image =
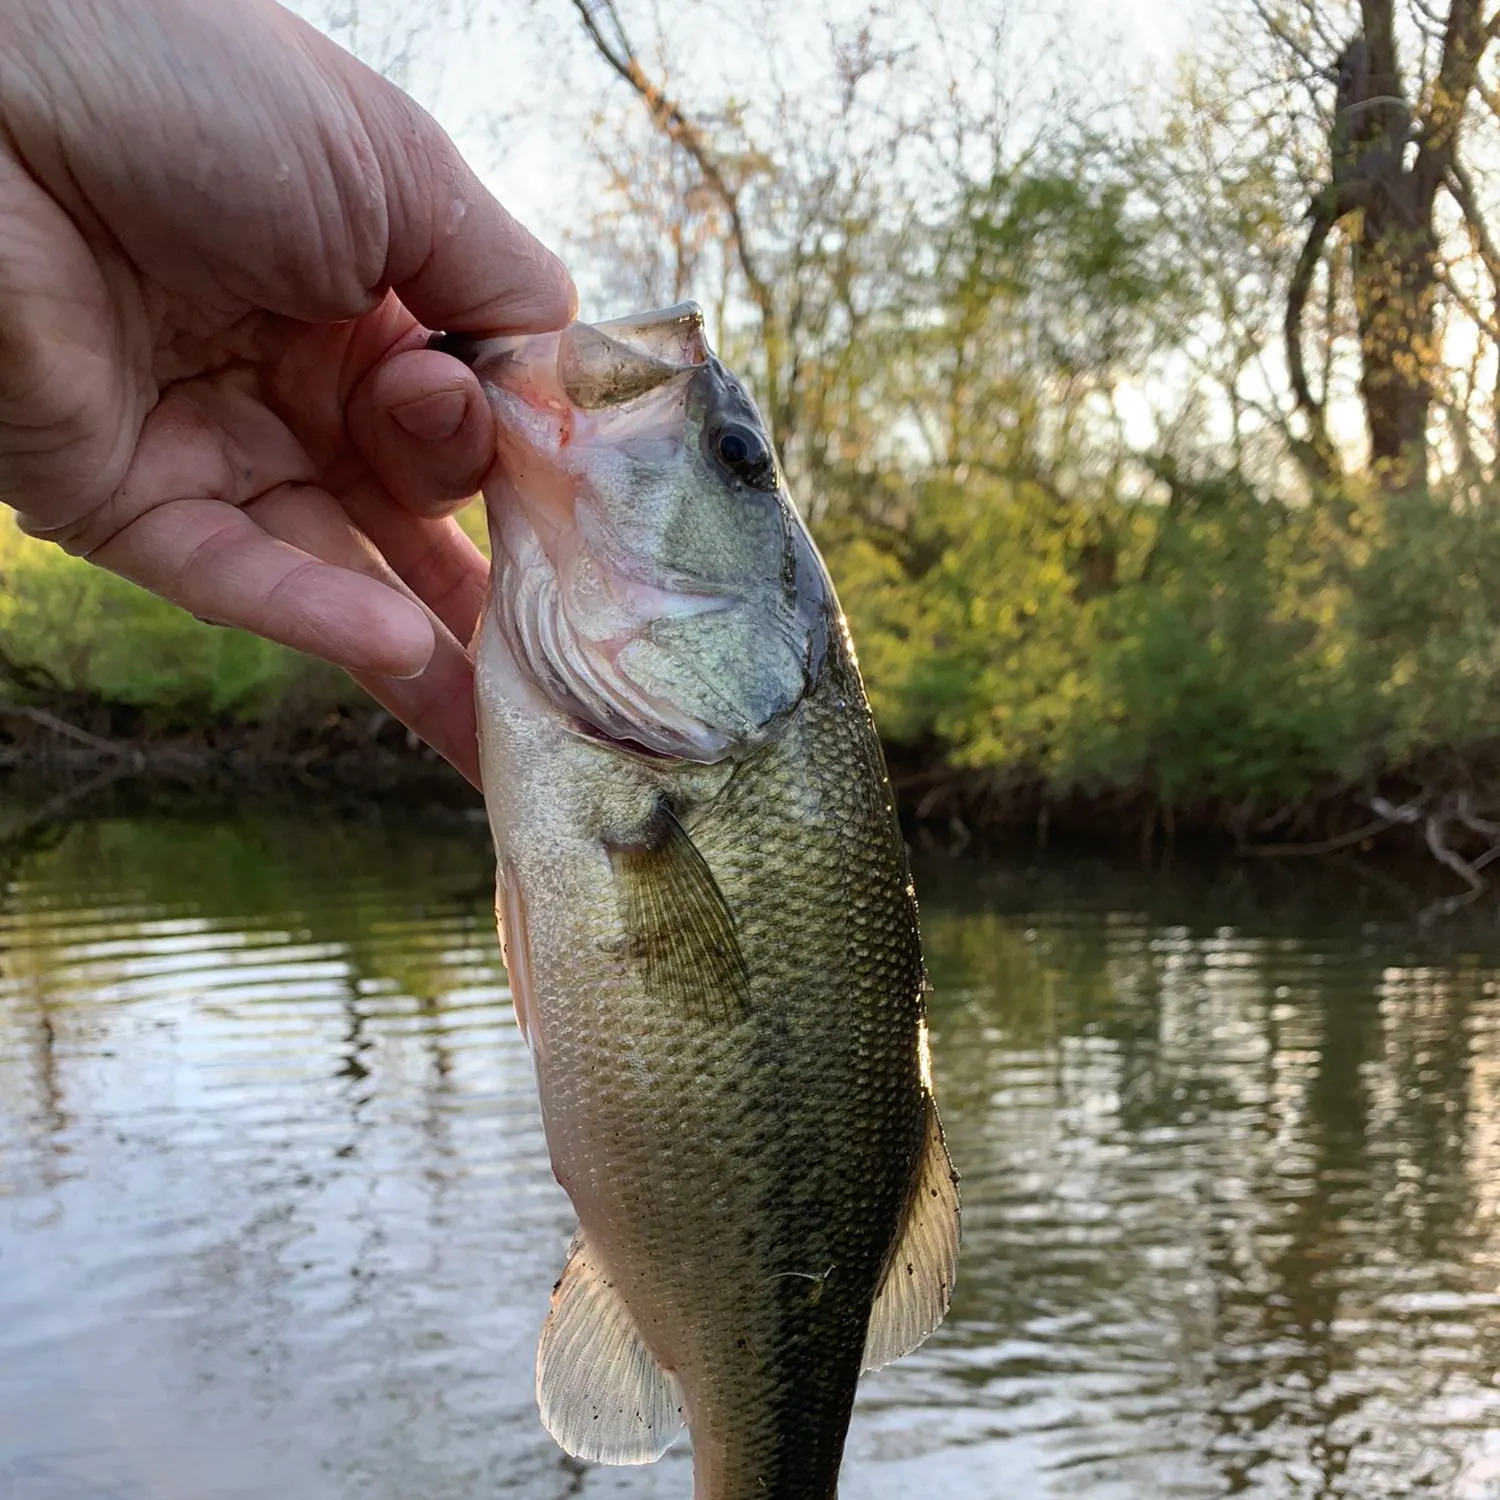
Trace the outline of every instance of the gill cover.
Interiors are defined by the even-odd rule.
[[[708,349],[697,305],[684,304],[634,319],[594,325],[573,323],[559,333],[442,345],[470,360],[485,386],[497,416],[499,465],[485,489],[495,560],[491,607],[517,661],[553,705],[586,728],[631,747],[706,764],[763,741],[816,681],[825,657],[834,602],[821,560],[787,496],[764,423],[740,384]]]

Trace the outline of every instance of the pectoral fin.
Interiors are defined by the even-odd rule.
[[[661,1457],[683,1426],[682,1394],[676,1378],[658,1365],[641,1338],[628,1309],[591,1252],[581,1230],[575,1236],[564,1271],[553,1293],[551,1310],[542,1330],[537,1363],[537,1398],[544,1425],[558,1443],[572,1456],[597,1463],[644,1465]]]
[[[730,1021],[744,1014],[750,1003],[750,980],[732,914],[706,860],[665,803],[659,807],[644,841],[608,849],[623,896],[625,921],[632,951],[641,963],[648,992],[669,1006],[691,1014]]]
[[[935,1105],[928,1099],[927,1138],[922,1162],[898,1241],[872,1310],[863,1359],[864,1371],[875,1370],[915,1349],[941,1323],[949,1305],[956,1272],[959,1241],[959,1202],[956,1177],[948,1155]]]

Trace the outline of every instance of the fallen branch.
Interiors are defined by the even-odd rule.
[[[1413,825],[1421,820],[1426,799],[1425,795],[1416,801],[1396,806],[1383,797],[1376,795],[1369,800],[1371,808],[1382,816],[1387,817],[1394,823]]]
[[[1426,817],[1424,833],[1427,847],[1437,860],[1455,873],[1470,886],[1471,894],[1476,896],[1483,890],[1485,882],[1473,866],[1448,845],[1443,835],[1443,825],[1447,821],[1446,817],[1435,814]]]
[[[1394,816],[1383,816],[1373,822],[1350,832],[1317,842],[1294,844],[1268,844],[1243,846],[1236,852],[1243,856],[1263,858],[1298,857],[1316,857],[1336,852],[1358,844],[1385,831],[1401,822],[1412,820]],[[1405,809],[1392,809],[1393,813]]]
[[[84,745],[100,753],[132,759],[137,770],[143,768],[145,761],[143,751],[133,746],[125,745],[97,736],[46,711],[28,706],[0,705],[0,716],[24,719],[58,735]]]
[[[1453,816],[1468,829],[1494,840],[1500,837],[1500,824],[1481,817],[1470,810],[1468,790],[1458,792],[1456,799],[1456,806]]]

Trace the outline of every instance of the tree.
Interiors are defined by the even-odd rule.
[[[1399,16],[1393,0],[1361,0],[1354,16],[1327,0],[1304,0],[1280,10],[1256,0],[1259,15],[1311,91],[1332,92],[1331,108],[1323,105],[1324,163],[1307,210],[1306,237],[1287,292],[1284,329],[1287,365],[1296,404],[1305,422],[1309,465],[1319,479],[1334,476],[1338,465],[1326,420],[1326,393],[1315,393],[1307,374],[1303,340],[1304,313],[1320,266],[1325,266],[1334,229],[1342,228],[1349,244],[1348,280],[1357,328],[1360,395],[1368,431],[1370,467],[1383,488],[1396,494],[1426,485],[1434,403],[1448,410],[1453,447],[1473,467],[1467,391],[1455,392],[1447,368],[1453,351],[1444,347],[1451,326],[1445,300],[1469,316],[1477,336],[1493,340],[1497,329],[1458,269],[1467,251],[1486,267],[1495,291],[1500,265],[1467,157],[1465,129],[1476,94],[1487,95],[1481,66],[1500,29],[1500,10],[1486,19],[1480,0],[1449,0],[1446,16],[1416,0]],[[1469,245],[1444,222],[1444,194],[1456,210]]]
[[[1028,475],[1051,483],[1121,445],[1113,395],[1132,370],[1150,360],[1152,336],[1141,311],[1162,278],[1128,180],[1062,74],[1041,86],[1016,53],[1002,8],[979,0],[937,0],[925,14],[871,6],[816,30],[799,7],[766,0],[745,23],[757,31],[759,57],[774,56],[787,39],[776,28],[800,29],[804,53],[796,79],[741,77],[710,81],[648,29],[643,52],[616,0],[571,0],[596,53],[629,88],[651,127],[645,137],[616,115],[594,134],[606,162],[611,197],[597,210],[596,235],[651,288],[681,295],[696,273],[695,295],[723,308],[728,352],[754,380],[784,459],[813,511],[886,509],[894,480],[977,465],[1014,467],[1023,451]],[[1068,53],[1048,34],[1037,39],[1043,58]],[[716,240],[727,256],[717,268],[710,250]]]

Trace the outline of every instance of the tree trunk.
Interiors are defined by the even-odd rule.
[[[1359,388],[1368,428],[1371,470],[1380,487],[1390,493],[1414,492],[1427,484],[1429,419],[1440,352],[1436,336],[1439,271],[1436,192],[1458,168],[1457,144],[1464,111],[1496,24],[1483,23],[1480,0],[1449,0],[1439,70],[1423,95],[1421,116],[1414,122],[1397,58],[1393,0],[1360,0],[1360,30],[1336,61],[1337,92],[1329,136],[1329,178],[1312,200],[1309,232],[1289,290],[1285,332],[1292,391],[1312,437],[1305,446],[1326,470],[1332,452],[1325,425],[1324,393],[1314,394],[1307,381],[1301,347],[1301,318],[1313,277],[1334,224],[1345,223],[1349,235],[1360,352]]]
[[[1361,0],[1361,35],[1341,59],[1339,108],[1334,131],[1345,158],[1333,167],[1359,183],[1362,206],[1350,228],[1354,290],[1361,355],[1360,389],[1368,428],[1371,468],[1382,488],[1399,493],[1425,484],[1437,268],[1432,199],[1404,159],[1412,124],[1397,55],[1392,0]]]
[[[1379,184],[1353,235],[1353,278],[1361,357],[1359,385],[1369,436],[1371,469],[1382,489],[1407,493],[1426,484],[1432,362],[1438,357],[1434,342],[1437,287],[1436,245],[1430,215],[1425,223],[1416,219],[1412,179],[1404,173]]]

